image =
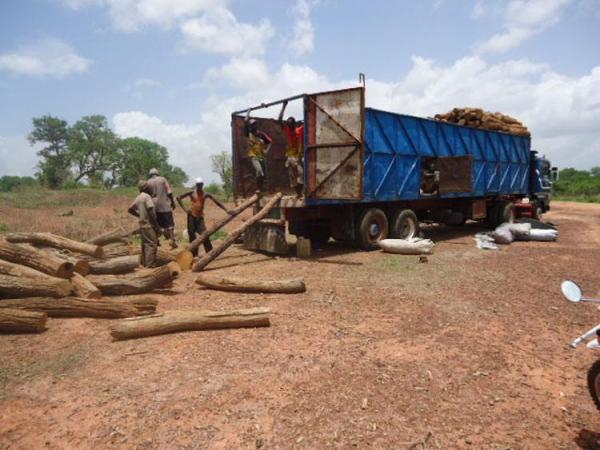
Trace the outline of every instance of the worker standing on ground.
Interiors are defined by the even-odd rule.
[[[215,198],[209,193],[203,191],[203,178],[196,178],[195,183],[195,190],[187,192],[181,195],[177,196],[177,201],[182,208],[187,212],[187,226],[190,243],[196,238],[196,234],[201,235],[206,229],[204,218],[204,208],[206,199],[212,200],[217,206],[225,211],[229,214],[233,214],[219,200]],[[206,253],[210,252],[213,248],[210,239],[206,239],[203,244]],[[182,200],[189,197],[191,201],[191,208],[186,208]],[[198,251],[196,248],[193,252],[194,256],[197,256]]]
[[[146,181],[139,181],[138,186],[140,193],[135,199],[128,210],[129,213],[139,218],[141,242],[141,262],[144,267],[155,267],[159,242],[158,238],[160,231],[160,227],[157,220],[157,216],[154,203],[150,195],[151,190]]]
[[[150,188],[152,197],[155,204],[158,222],[166,239],[169,239],[172,248],[176,248],[177,244],[175,240],[174,229],[174,220],[173,211],[175,208],[175,204],[172,191],[169,183],[166,178],[160,176],[157,168],[152,168],[149,172],[149,179],[147,182]]]
[[[285,165],[287,167],[291,186],[300,198],[302,194],[304,181],[303,161],[304,153],[304,125],[300,122],[296,122],[295,118],[291,116],[284,122],[283,117],[287,104],[285,100],[278,118],[278,121],[286,136],[287,142],[286,160]]]
[[[248,110],[245,120],[244,134],[247,139],[248,155],[251,161],[255,171],[257,190],[261,192],[264,191],[266,174],[266,162],[265,160],[271,147],[272,141],[271,137],[262,131],[257,129],[256,121],[254,118],[250,118],[250,110]]]

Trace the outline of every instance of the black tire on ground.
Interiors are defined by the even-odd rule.
[[[498,204],[496,226],[506,222],[510,223],[514,222],[516,215],[515,208],[513,203],[508,201],[500,201]]]
[[[587,376],[587,381],[588,389],[597,408],[600,410],[600,359],[597,359],[588,371]]]
[[[396,239],[407,239],[419,236],[419,222],[415,213],[409,209],[405,209],[403,210],[398,210],[393,213],[391,219],[390,224],[389,237]]]
[[[378,248],[377,242],[388,237],[389,227],[385,213],[381,210],[377,208],[370,208],[361,213],[357,222],[356,237],[356,242],[359,248],[367,251],[374,250]]]

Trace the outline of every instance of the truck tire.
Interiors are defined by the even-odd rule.
[[[533,209],[533,213],[532,218],[537,220],[541,220],[543,213],[544,215],[544,210],[541,204],[535,204]]]
[[[393,213],[391,221],[391,225],[389,233],[390,237],[396,239],[410,239],[419,235],[419,222],[417,217],[413,210],[405,209],[403,210],[399,210]]]
[[[375,208],[369,208],[361,214],[357,223],[356,244],[362,249],[368,251],[379,248],[377,242],[388,237],[389,226],[386,215],[381,209]]]
[[[516,215],[515,208],[513,203],[509,201],[502,201],[498,203],[498,208],[497,212],[498,214],[496,224],[497,222],[497,226],[505,222],[512,223],[514,222]]]

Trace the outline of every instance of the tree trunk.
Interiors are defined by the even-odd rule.
[[[227,224],[242,212],[255,203],[261,198],[255,194],[233,210],[231,215],[228,214],[225,218],[215,223],[186,246],[186,250],[182,251],[177,255],[176,260],[180,265],[182,269],[186,270],[190,269],[193,259],[193,251],[197,249],[214,233]]]
[[[124,319],[114,324],[111,329],[111,335],[116,339],[129,339],[183,331],[251,327],[270,326],[269,316],[270,312],[269,308],[260,307],[247,309],[223,311],[169,311],[164,313],[138,318]]]
[[[122,299],[90,299],[74,297],[65,297],[60,299],[40,297],[29,297],[31,298],[11,299],[0,300],[0,311],[4,308],[43,312],[50,317],[82,317],[105,318],[121,318],[154,314],[156,310],[158,300],[148,297],[130,297]]]
[[[205,275],[199,275],[195,282],[206,287],[213,289],[225,291],[255,293],[301,293],[306,291],[304,280],[300,278],[294,279],[266,281],[267,280],[252,280],[228,277],[209,277]]]
[[[50,247],[40,247],[38,248],[57,257],[58,258],[71,263],[74,267],[74,272],[78,273],[84,276],[88,275],[90,272],[90,265],[88,261],[76,257],[70,252],[66,253],[57,249]]]
[[[147,293],[155,289],[169,285],[180,273],[180,269],[177,263],[172,262],[167,265],[157,268],[140,270],[134,273],[126,275],[92,275],[87,278],[105,295],[126,295]]]
[[[260,211],[231,233],[220,246],[216,247],[197,261],[193,267],[193,271],[201,271],[212,261],[216,258],[235,242],[236,240],[244,231],[255,223],[267,216],[268,214],[282,198],[282,193],[279,192],[270,199]]]
[[[120,242],[128,242],[134,234],[139,233],[139,228],[134,229],[128,232],[124,227],[120,226],[120,227],[99,235],[93,238],[84,241],[89,244],[99,245],[104,246],[111,243]]]
[[[56,282],[56,281],[60,281],[64,289],[69,291],[65,295],[69,294],[71,287],[70,282],[66,279],[54,277],[47,274],[23,265],[13,263],[0,259],[0,275],[6,275],[16,277],[41,278]]]
[[[0,309],[0,332],[5,333],[39,333],[45,330],[45,327],[47,319],[47,313],[39,312],[26,311],[18,309],[7,309]]]
[[[84,277],[77,273],[75,273],[71,279],[73,287],[73,294],[76,296],[81,298],[98,299],[102,297],[102,293],[88,278]]]
[[[89,262],[92,275],[93,274],[122,274],[134,271],[134,270],[140,266],[140,259],[138,255],[129,255],[115,258],[101,260],[97,260]]]
[[[7,241],[15,243],[31,243],[35,245],[47,246],[59,249],[64,249],[84,254],[98,258],[103,258],[103,250],[101,246],[81,242],[73,240],[60,236],[49,233],[31,232],[32,233],[18,232],[16,233],[8,233],[5,237]]]
[[[135,248],[131,245],[111,245],[103,247],[104,253],[104,258],[109,259],[135,254],[133,249]],[[88,261],[95,260],[95,258],[87,257]],[[139,249],[139,246],[134,247]],[[138,253],[142,252],[140,250]]]
[[[54,297],[62,297],[68,295],[72,288],[70,282],[63,279],[47,277],[41,278],[20,277],[0,275],[0,298],[41,296]]]
[[[26,244],[14,244],[0,239],[0,258],[14,263],[23,265],[56,277],[69,279],[74,271],[74,267],[72,263],[63,260]]]

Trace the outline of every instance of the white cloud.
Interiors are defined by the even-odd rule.
[[[573,0],[511,0],[507,5],[504,11],[504,29],[502,32],[495,34],[485,41],[476,46],[476,50],[481,53],[505,52],[520,45],[524,41],[541,32],[558,22],[564,9]],[[473,12],[474,17],[478,17],[477,12],[483,12],[483,7],[481,3],[477,3]]]
[[[7,71],[19,75],[23,75],[35,77],[52,77],[61,78],[74,73],[80,73],[85,72],[91,63],[91,61],[82,57],[67,43],[61,40],[55,39],[46,39],[21,47],[11,52],[0,54],[0,71]]]
[[[118,29],[124,31],[137,31],[144,25],[156,25],[166,28],[173,26],[177,21],[215,8],[224,7],[226,0],[62,0],[66,6],[76,10],[91,6],[101,6],[107,8],[113,25]]]
[[[290,49],[300,56],[307,54],[313,51],[314,47],[314,28],[310,17],[311,5],[308,0],[298,0],[292,10],[292,14],[295,19],[293,36],[289,45]]]
[[[132,87],[136,89],[142,89],[156,87],[160,86],[161,84],[160,82],[153,79],[147,78],[140,78],[142,79],[138,79],[133,82]]]
[[[267,43],[275,31],[268,20],[263,20],[257,25],[240,23],[232,12],[225,8],[214,8],[195,18],[183,21],[180,26],[183,37],[183,50],[196,50],[214,53],[251,56],[263,54]]]
[[[208,70],[204,78],[205,84],[217,84],[223,81],[237,88],[250,88],[265,85],[270,79],[267,67],[263,60],[255,58],[233,58],[230,62],[219,68],[212,68]]]

